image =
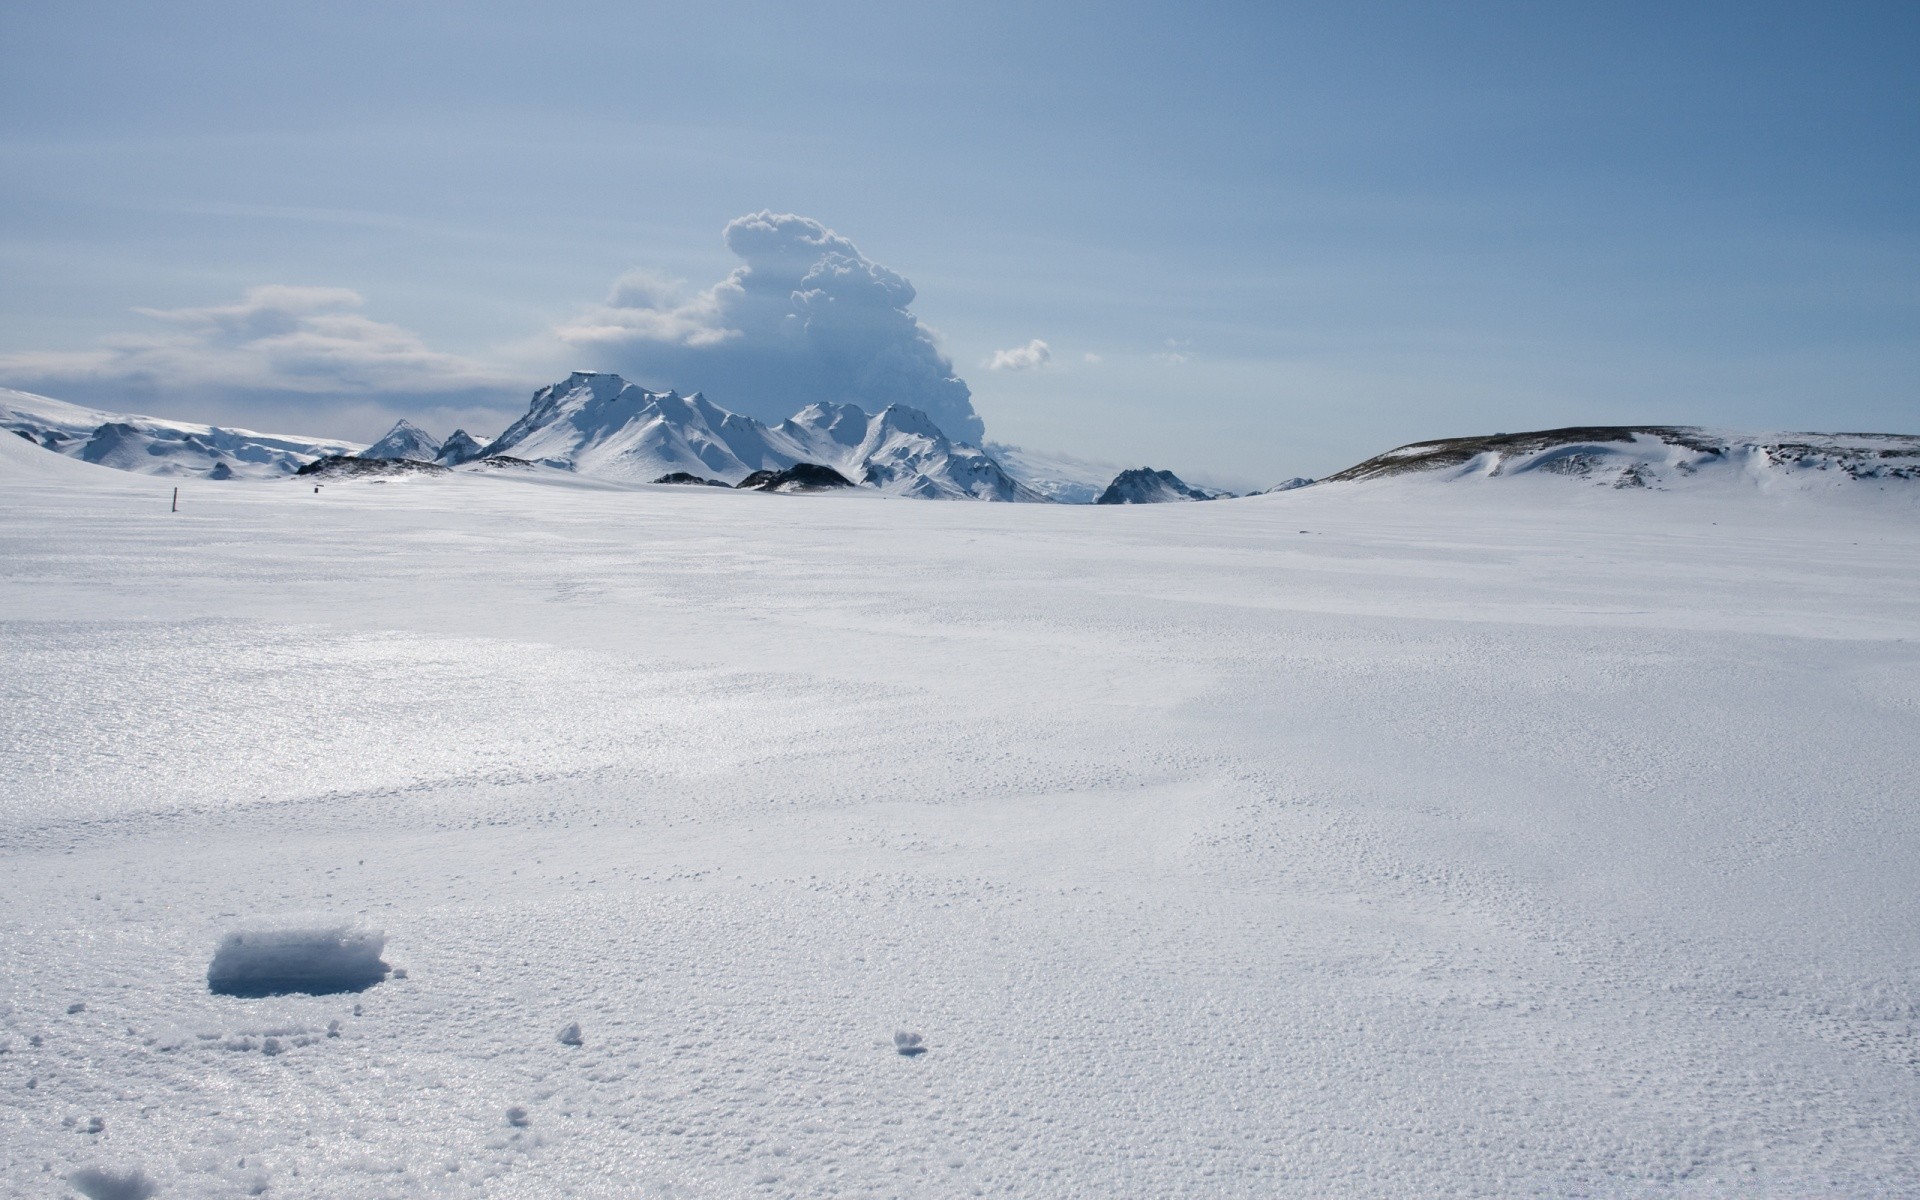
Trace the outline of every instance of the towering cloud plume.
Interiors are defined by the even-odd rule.
[[[651,386],[701,391],[729,409],[775,422],[814,402],[852,403],[873,412],[893,402],[924,410],[951,437],[977,444],[985,434],[966,385],[909,308],[916,295],[908,280],[865,257],[852,242],[808,217],[762,212],[732,220],[723,231],[728,248],[743,261],[726,279],[691,297],[656,277],[636,272],[618,282],[607,303],[558,331],[567,342],[599,351],[595,363]]]

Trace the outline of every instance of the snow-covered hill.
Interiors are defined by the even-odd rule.
[[[1126,470],[1117,475],[1093,502],[1102,505],[1118,505],[1202,501],[1224,498],[1231,494],[1189,485],[1171,472],[1144,467]]]
[[[950,440],[920,411],[894,405],[873,416],[852,405],[812,405],[775,427],[728,411],[701,396],[649,391],[610,373],[576,372],[566,380],[537,391],[528,412],[485,449],[486,455],[507,455],[570,469],[581,474],[646,483],[678,471],[735,484],[757,470],[777,471],[805,461],[831,467],[851,480],[897,495],[932,498],[1035,501],[1045,498],[1018,483],[980,449]]]
[[[0,388],[0,427],[56,453],[104,466],[151,475],[230,477],[274,477],[293,474],[302,465],[328,455],[351,454],[361,450],[360,444],[330,439],[260,433],[244,429],[203,425],[139,415],[105,412],[30,393]]]
[[[1404,445],[1329,477],[1328,482],[1347,482],[1427,475],[1444,480],[1553,476],[1616,488],[1669,488],[1741,483],[1777,486],[1821,487],[1854,483],[1893,484],[1920,481],[1920,437],[1890,434],[1846,433],[1794,433],[1748,434],[1681,426],[1641,426],[1633,427],[1582,427],[1437,440]]]

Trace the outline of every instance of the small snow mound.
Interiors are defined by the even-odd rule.
[[[96,1167],[88,1167],[76,1171],[67,1177],[69,1184],[89,1200],[147,1200],[158,1194],[158,1188],[139,1168],[123,1174]]]
[[[208,969],[208,987],[212,993],[250,998],[297,993],[320,995],[363,991],[385,980],[390,968],[379,958],[385,946],[385,933],[348,924],[316,926],[287,926],[232,931],[222,940]]]
[[[530,1123],[530,1115],[526,1107],[515,1105],[508,1108],[505,1115],[509,1126],[517,1128],[526,1128]]]
[[[906,1031],[897,1031],[894,1036],[894,1043],[897,1053],[903,1056],[912,1057],[925,1053],[927,1049],[920,1034]]]
[[[583,1045],[583,1036],[581,1026],[577,1021],[569,1024],[559,1032],[557,1039],[560,1044],[577,1047]]]

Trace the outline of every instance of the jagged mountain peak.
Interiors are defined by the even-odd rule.
[[[735,483],[759,471],[779,472],[800,463],[822,464],[855,481],[886,492],[917,497],[1037,500],[1045,499],[1010,477],[984,451],[950,440],[921,410],[895,405],[872,415],[852,404],[812,404],[774,427],[725,409],[701,393],[653,392],[609,373],[575,372],[568,379],[537,391],[527,414],[485,449],[490,456],[504,453],[590,474],[648,482],[678,473]]]
[[[483,457],[485,446],[462,429],[456,429],[442,444],[435,461],[443,465],[456,466]]]
[[[363,452],[362,457],[373,459],[388,459],[425,462],[435,462],[441,451],[441,442],[405,418],[400,418],[389,432]]]

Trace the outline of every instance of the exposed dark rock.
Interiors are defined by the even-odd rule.
[[[855,486],[850,480],[831,468],[817,464],[802,462],[780,471],[757,470],[734,486],[739,489],[746,489],[788,493],[817,491]]]
[[[484,447],[462,429],[457,429],[441,444],[435,461],[447,466],[457,466],[483,456]]]
[[[402,459],[370,459],[357,456],[330,455],[320,458],[299,468],[295,475],[328,478],[347,478],[449,473],[449,468],[435,464]]]
[[[675,471],[662,476],[652,481],[654,484],[700,485],[724,488],[731,487],[723,482],[706,478],[684,471]]]
[[[1556,446],[1585,443],[1632,443],[1636,434],[1648,434],[1701,453],[1720,453],[1718,444],[1693,427],[1642,427],[1571,427],[1553,430],[1453,438],[1402,446],[1328,477],[1327,482],[1357,481],[1463,465],[1484,452],[1496,452],[1505,457],[1535,454]],[[1579,473],[1586,464],[1570,456],[1566,466],[1545,468],[1559,473]]]
[[[1212,500],[1225,495],[1189,485],[1169,471],[1146,468],[1138,468],[1122,471],[1095,500],[1094,504],[1105,505],[1136,504]]]

